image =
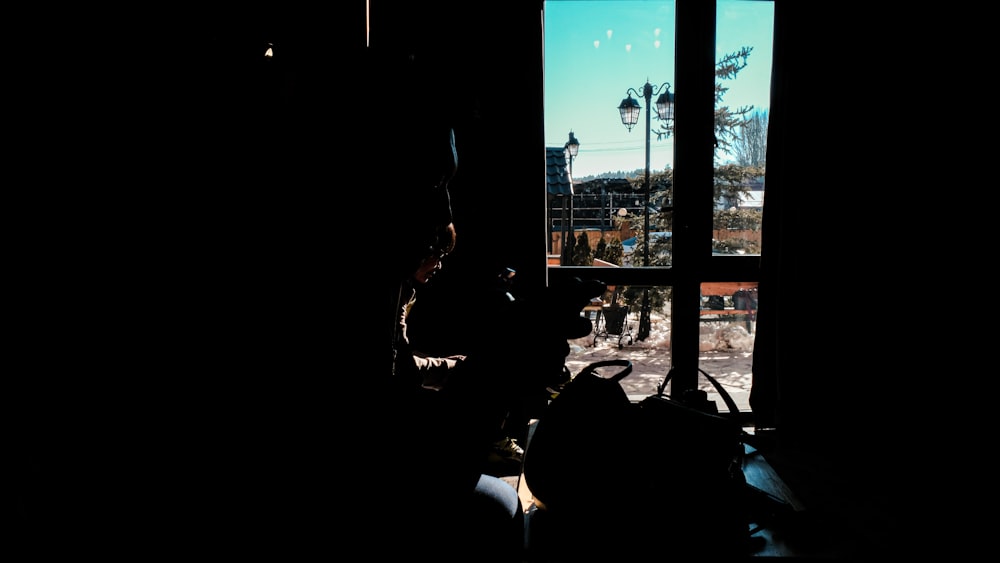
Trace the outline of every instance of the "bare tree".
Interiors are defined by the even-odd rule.
[[[732,148],[738,166],[765,168],[766,158],[768,120],[768,111],[757,110],[745,121],[734,141]]]

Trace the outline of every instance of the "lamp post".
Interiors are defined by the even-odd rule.
[[[644,239],[643,266],[650,266],[649,252],[651,239],[649,228],[650,170],[650,152],[651,112],[647,110],[645,121],[646,126],[645,135],[645,169],[644,192]],[[658,86],[654,86],[647,81],[644,85],[641,96],[645,99],[647,108],[651,107],[652,95],[660,94],[655,103],[658,118],[662,120],[673,119],[673,96],[670,92],[670,84],[666,82]],[[626,92],[628,97],[622,100],[618,107],[622,122],[630,132],[638,120],[641,107],[632,94],[641,95],[634,88],[630,88]],[[643,340],[649,336],[650,330],[650,310],[649,287],[644,289],[637,339]]]
[[[579,142],[575,137],[573,131],[570,131],[568,140],[564,147],[568,166],[570,185],[569,202],[568,209],[569,213],[568,230],[568,235],[565,239],[563,245],[564,249],[562,263],[564,265],[571,265],[573,250],[575,243],[575,230],[573,217],[574,213],[574,192],[572,168],[573,159],[578,155],[579,147]]]

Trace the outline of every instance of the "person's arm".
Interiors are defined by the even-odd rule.
[[[418,352],[413,352],[413,359],[417,370],[422,376],[422,387],[429,389],[440,390],[444,388],[447,384],[448,378],[452,371],[464,360],[464,356],[459,355],[444,357],[436,357],[423,355]]]

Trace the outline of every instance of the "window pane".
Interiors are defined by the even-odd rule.
[[[717,7],[716,128],[717,148],[716,152],[715,201],[713,228],[713,256],[759,255],[766,158],[768,114],[770,91],[773,34],[773,3],[743,0],[719,0]]]
[[[699,323],[699,367],[717,380],[734,399],[742,412],[749,412],[749,393],[752,381],[752,363],[757,305],[757,282],[707,282],[701,284],[701,307]],[[716,391],[707,380],[700,376],[698,387],[712,394]],[[717,407],[724,408],[722,401],[717,401]]]
[[[671,367],[671,354],[681,354],[676,364],[689,366],[698,352],[698,366],[719,379],[745,412],[749,409],[755,311],[700,314],[697,326],[685,319],[683,337],[698,329],[699,340],[680,338],[677,350],[670,350],[670,286],[679,280],[697,285],[699,272],[675,272],[674,264],[699,264],[700,258],[680,254],[693,248],[702,253],[712,237],[712,276],[745,281],[721,295],[724,308],[734,308],[733,295],[739,288],[756,289],[757,267],[736,257],[760,255],[762,214],[773,33],[773,2],[719,0],[716,15],[715,69],[715,127],[714,208],[703,198],[696,209],[678,208],[679,220],[690,221],[690,212],[700,215],[695,246],[673,247],[674,195],[689,195],[684,186],[673,186],[674,140],[673,122],[648,111],[660,94],[674,95],[674,1],[548,0],[545,4],[545,133],[547,165],[549,277],[557,279],[568,276],[600,278],[604,267],[606,279],[637,290],[647,287],[667,292],[663,303],[651,303],[646,316],[633,299],[629,312],[631,333],[602,335],[600,328],[590,337],[576,341],[567,364],[575,374],[587,363],[622,354],[635,354],[633,374],[623,380],[630,394],[640,397],[654,392]],[[632,102],[639,106],[639,120],[625,125],[622,117]],[[708,196],[707,173],[688,189]],[[711,211],[714,218],[710,232],[707,220]],[[713,45],[701,43],[702,52]],[[706,380],[698,385],[710,390]]]
[[[672,99],[674,56],[674,1],[582,0],[550,0],[545,3],[545,134],[547,155],[548,193],[549,265],[594,266],[594,258],[622,266],[671,266],[671,202],[673,149],[672,118],[665,109],[663,115],[655,109],[659,98]],[[622,105],[638,105],[638,121],[624,123]],[[595,248],[597,243],[609,246],[610,260]],[[590,243],[589,251],[576,243]],[[651,232],[647,249],[646,231]]]
[[[670,287],[610,286],[599,302],[595,302],[584,310],[594,324],[594,330],[586,337],[570,341],[570,353],[565,364],[574,375],[593,362],[614,359],[629,359],[632,363],[634,371],[620,382],[633,401],[654,394],[670,368]],[[644,302],[648,303],[648,337],[639,341],[639,333],[644,321],[642,311]]]

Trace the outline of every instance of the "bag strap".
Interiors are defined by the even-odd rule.
[[[712,385],[718,393],[726,405],[731,414],[734,416],[739,416],[739,409],[735,402],[730,395],[715,378],[699,367],[697,369]],[[657,395],[664,395],[664,391],[675,370],[671,369],[659,386],[657,390]]]
[[[596,376],[618,382],[632,372],[633,366],[630,360],[626,359],[612,359],[593,362],[584,367],[581,371],[579,375],[588,374],[593,374],[598,369],[604,367],[621,367],[622,369],[609,377]]]
[[[584,367],[576,377],[583,376],[591,376],[616,382],[620,382],[625,377],[631,373],[633,366],[630,360],[624,359],[612,359],[593,362]],[[565,381],[561,382],[558,386],[550,386],[546,388],[550,400],[555,399],[567,385],[569,385],[576,378],[569,374]],[[594,372],[599,369],[605,367],[619,367],[623,368],[608,378]],[[567,373],[570,369],[564,365],[563,368]]]

